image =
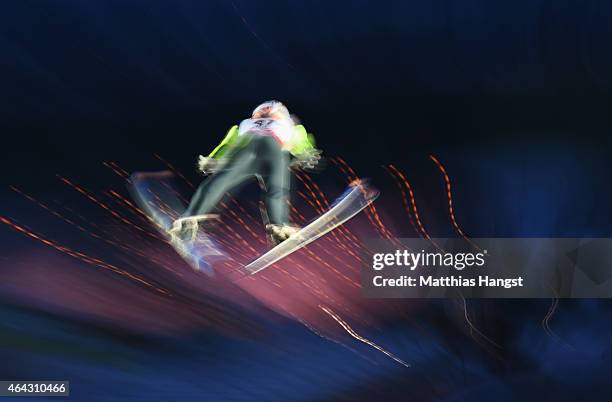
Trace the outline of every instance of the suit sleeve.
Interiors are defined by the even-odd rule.
[[[228,149],[230,149],[237,139],[239,130],[237,125],[235,125],[230,128],[222,141],[209,155],[210,159],[211,158],[219,159],[226,153]]]
[[[301,155],[310,151],[314,149],[315,145],[314,136],[306,131],[305,127],[302,125],[297,125],[293,128],[295,129],[294,137],[292,141],[292,144],[289,150],[292,155],[297,156]]]

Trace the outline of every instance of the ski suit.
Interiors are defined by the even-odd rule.
[[[222,169],[207,179],[198,187],[182,217],[208,214],[214,210],[225,194],[251,178],[257,178],[263,184],[264,200],[268,213],[270,223],[284,225],[289,224],[288,201],[290,186],[290,175],[289,164],[291,156],[299,157],[314,149],[314,137],[301,125],[296,125],[289,119],[277,120],[262,118],[260,119],[246,119],[238,126],[231,127],[223,140],[211,153],[208,157],[226,161]]]

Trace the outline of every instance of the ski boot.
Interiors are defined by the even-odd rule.
[[[266,224],[266,230],[271,237],[274,244],[277,245],[299,232],[301,228],[293,226],[281,224]]]
[[[196,239],[199,228],[209,226],[214,221],[219,220],[219,215],[213,214],[205,214],[203,215],[199,215],[183,217],[177,219],[173,222],[172,226],[168,231],[172,242],[177,242],[192,241]]]

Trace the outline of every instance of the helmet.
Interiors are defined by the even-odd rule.
[[[259,118],[271,115],[272,114],[279,114],[286,118],[290,118],[289,112],[285,105],[279,101],[275,100],[270,100],[261,104],[254,109],[252,113],[253,118]]]

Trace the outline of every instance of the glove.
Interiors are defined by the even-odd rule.
[[[201,155],[198,156],[197,168],[200,172],[206,175],[210,175],[213,174],[219,170],[223,164],[217,159],[209,157],[205,157]]]
[[[301,154],[299,155],[290,163],[290,168],[298,170],[311,171],[315,170],[322,158],[321,155],[322,151],[317,149],[312,149]]]

